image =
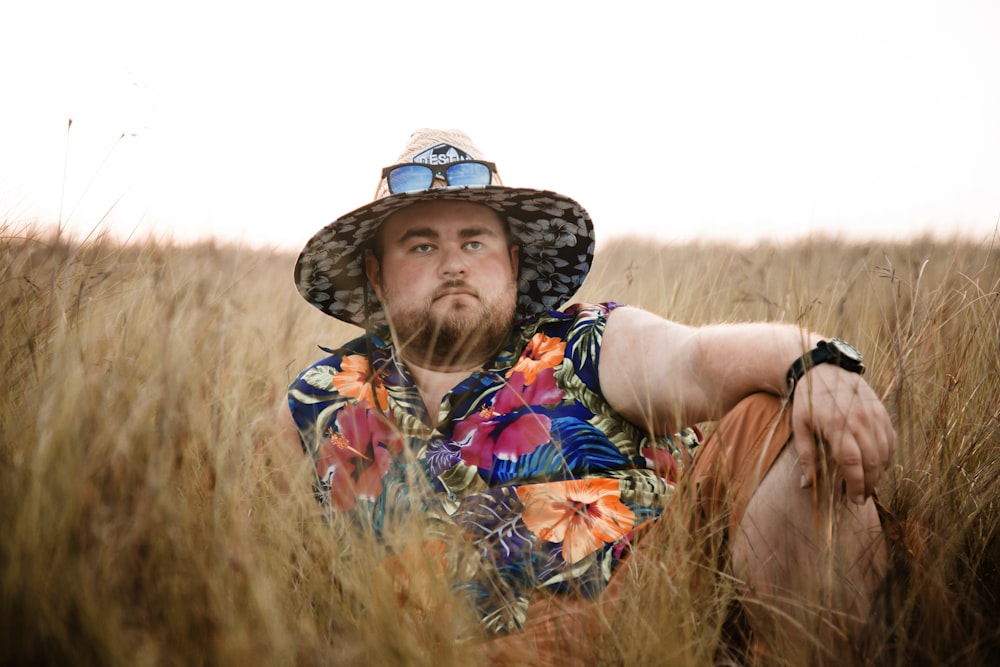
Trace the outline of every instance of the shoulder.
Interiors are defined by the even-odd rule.
[[[312,438],[337,417],[346,406],[358,406],[363,409],[377,409],[384,412],[388,407],[388,393],[378,372],[373,372],[372,367],[392,351],[376,335],[356,339],[336,349],[323,348],[329,355],[311,364],[289,385],[287,396],[288,405],[293,420],[304,438]]]
[[[555,338],[567,343],[582,336],[598,334],[602,331],[610,313],[619,307],[618,303],[609,302],[605,303],[574,303],[562,310],[550,310],[519,320],[514,327],[514,338],[510,346],[506,350],[506,354],[512,354],[514,358],[528,350],[540,340]]]
[[[564,310],[564,316],[572,320],[576,326],[585,325],[597,325],[603,327],[612,313],[627,308],[621,304],[614,302],[603,302],[599,303],[573,303]]]
[[[537,333],[543,333],[547,335],[565,335],[582,327],[603,327],[610,314],[622,306],[614,302],[605,302],[601,303],[574,303],[568,306],[563,310],[550,310],[523,320],[519,323],[519,329],[528,338]]]
[[[327,355],[313,362],[300,373],[292,383],[293,387],[304,382],[310,384],[309,380],[326,369],[340,369],[345,361],[353,356],[364,354],[365,344],[365,337],[360,337],[335,348],[319,346],[320,350],[327,353]]]
[[[521,359],[520,366],[525,358],[534,360],[547,359],[552,363],[561,363],[565,359],[572,367],[574,376],[592,391],[597,391],[598,384],[597,371],[604,330],[610,314],[618,308],[618,303],[575,303],[560,311],[549,311],[535,318],[522,330]]]
[[[362,398],[368,385],[368,380],[371,376],[370,357],[385,346],[377,336],[368,337],[362,336],[336,348],[321,347],[328,355],[312,363],[297,376],[288,387],[288,403],[294,415],[305,408],[311,414],[315,412],[317,405],[348,398]]]
[[[595,318],[606,318],[611,312],[624,306],[615,302],[603,302],[599,303],[574,303],[565,308],[564,314],[575,319],[586,318],[590,319]]]

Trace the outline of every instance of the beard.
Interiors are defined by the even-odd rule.
[[[407,351],[407,357],[430,366],[460,366],[470,361],[481,362],[483,357],[496,351],[508,336],[515,315],[517,294],[515,282],[511,280],[499,294],[484,298],[478,293],[474,293],[478,301],[474,306],[460,302],[446,304],[447,308],[434,310],[436,294],[419,303],[405,300],[390,290],[384,289],[382,302],[391,326],[396,344]],[[471,289],[465,282],[456,279],[443,284],[440,289]]]

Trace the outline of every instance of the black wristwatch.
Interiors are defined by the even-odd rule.
[[[789,395],[792,395],[797,384],[802,377],[810,368],[823,363],[832,363],[848,371],[863,374],[865,370],[864,361],[860,352],[850,344],[838,338],[834,338],[828,341],[820,340],[814,349],[804,355],[793,363],[787,372],[787,383]]]

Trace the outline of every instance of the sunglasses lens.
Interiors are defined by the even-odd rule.
[[[431,168],[425,165],[417,164],[409,164],[396,167],[389,172],[387,179],[390,192],[394,194],[405,192],[427,189],[432,185],[434,176]]]
[[[491,181],[491,172],[489,167],[485,164],[478,162],[459,162],[449,166],[446,171],[448,185],[455,186],[482,185],[489,185]]]

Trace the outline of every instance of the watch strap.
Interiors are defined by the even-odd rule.
[[[818,342],[817,346],[795,361],[790,367],[786,376],[786,383],[789,395],[793,394],[795,388],[801,378],[809,369],[824,363],[833,363],[846,370],[860,374],[864,374],[865,368],[862,358],[858,352],[855,359],[841,352],[839,343],[854,351],[853,347],[835,338],[831,341],[822,340]]]

